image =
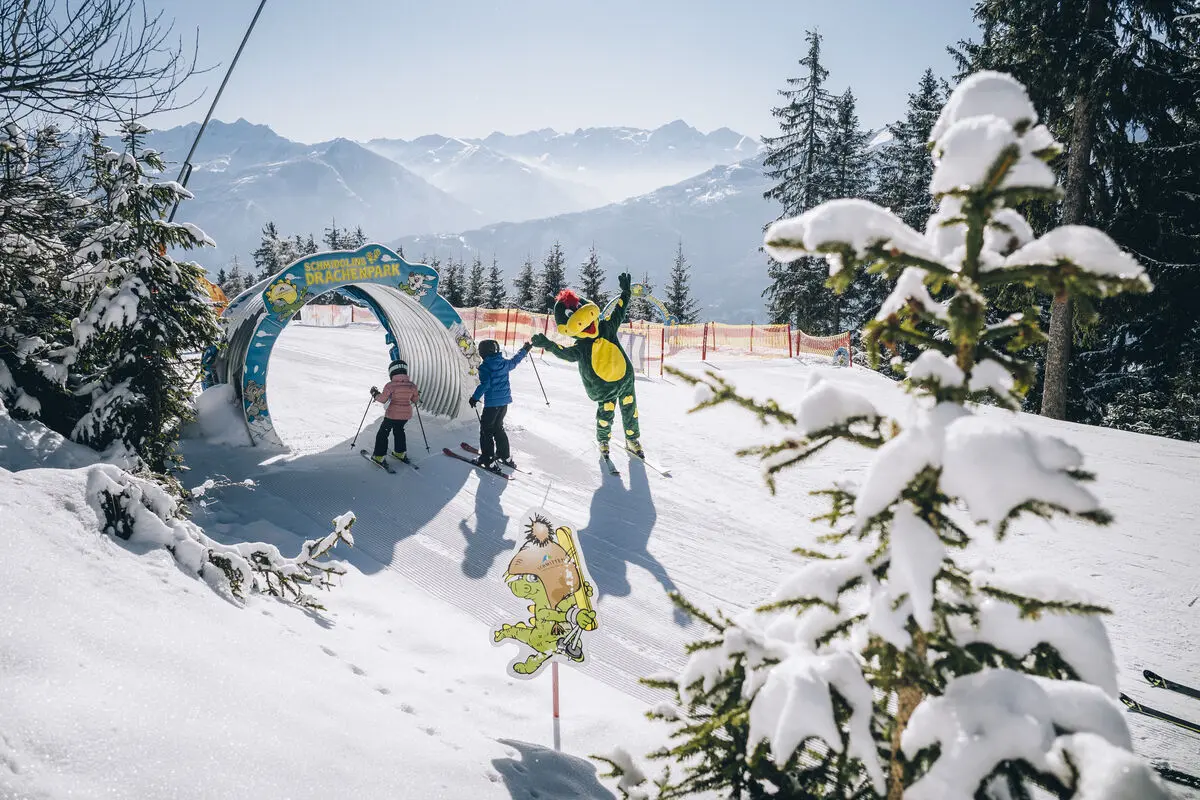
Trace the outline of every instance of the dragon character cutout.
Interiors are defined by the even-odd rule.
[[[559,333],[574,338],[574,343],[567,347],[560,346],[541,333],[531,337],[532,345],[543,348],[563,360],[576,363],[588,397],[597,403],[596,436],[602,452],[607,456],[616,410],[620,408],[627,448],[636,455],[644,457],[640,436],[633,366],[618,337],[619,330],[627,312],[631,298],[631,275],[624,273],[618,277],[621,292],[609,317],[603,319],[599,308],[594,302],[580,297],[571,289],[564,289],[556,297],[554,316]]]
[[[596,630],[599,622],[591,598],[595,591],[572,528],[565,526],[554,527],[545,511],[528,512],[524,540],[519,543],[503,578],[514,596],[528,601],[529,618],[513,624],[505,623],[493,633],[493,642],[499,644],[511,639],[526,645],[535,652],[522,660],[520,654],[510,665],[511,673],[523,677],[532,677],[549,660],[558,655],[578,663],[585,662],[584,633]]]

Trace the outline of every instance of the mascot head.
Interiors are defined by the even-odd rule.
[[[559,333],[577,339],[598,337],[599,333],[599,320],[601,312],[596,304],[580,297],[570,289],[564,289],[557,295],[554,310],[554,315]]]

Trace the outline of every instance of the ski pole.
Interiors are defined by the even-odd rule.
[[[537,379],[545,400],[546,406],[550,405],[546,392],[540,378],[536,365],[536,360],[530,358],[529,360],[534,369]]]
[[[374,402],[374,397],[372,397],[364,410],[364,414],[362,419],[350,446],[353,450],[358,436],[365,421],[365,418],[370,408],[372,402]]]
[[[416,412],[423,438],[426,448],[428,454],[430,449],[423,424],[420,412],[419,407],[414,404],[413,407]]]

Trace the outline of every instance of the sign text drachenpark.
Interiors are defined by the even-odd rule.
[[[376,280],[391,277],[401,277],[402,263],[369,263],[365,255],[352,257],[339,257],[305,262],[305,281],[309,286],[365,280]]]

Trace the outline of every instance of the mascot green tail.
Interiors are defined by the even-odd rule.
[[[576,363],[588,397],[597,403],[596,422],[596,436],[602,451],[607,453],[617,410],[620,410],[626,445],[635,454],[643,456],[635,388],[635,373],[631,362],[619,341],[618,332],[627,312],[631,297],[631,275],[622,273],[619,277],[621,292],[609,319],[602,319],[600,309],[594,302],[580,297],[570,289],[563,289],[556,298],[554,314],[558,332],[575,340],[571,346],[562,347],[540,333],[532,337],[532,343],[566,361]]]

